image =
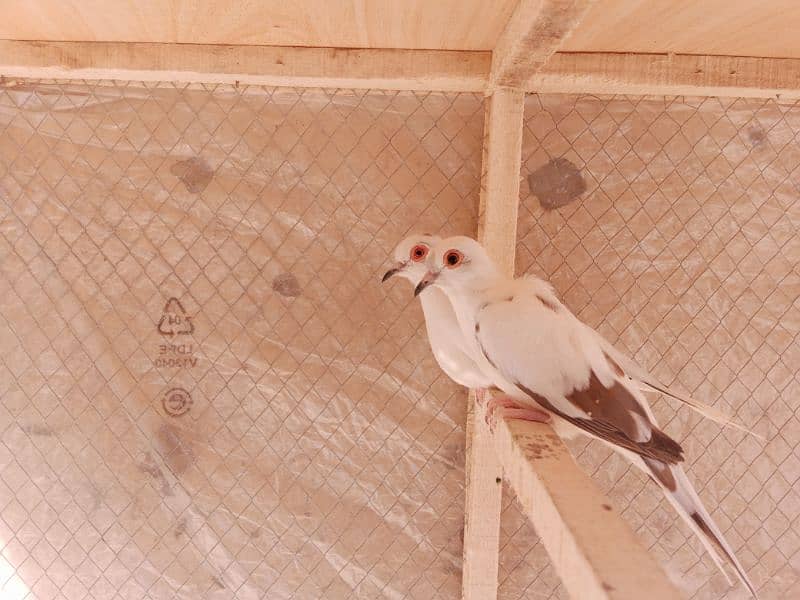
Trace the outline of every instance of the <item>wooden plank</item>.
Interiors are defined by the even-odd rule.
[[[0,40],[0,75],[10,77],[101,79],[257,84],[285,86],[399,90],[484,91],[489,73],[491,53],[405,50],[346,50],[327,48],[310,48],[83,42],[36,42]],[[800,99],[800,59],[774,59],[743,57],[577,53],[558,52],[528,83],[528,91],[555,93],[579,93],[644,95],[651,94],[750,97]]]
[[[637,95],[685,95],[800,99],[800,59],[778,59],[743,57],[667,55],[574,53],[557,53],[532,79],[527,90],[548,93],[626,94]]]
[[[12,77],[100,79],[258,84],[282,86],[399,90],[483,91],[490,67],[490,53],[411,50],[371,50],[258,46],[227,46],[190,44],[6,41],[0,40],[0,75]]]
[[[483,413],[478,409],[475,390],[469,392],[466,428],[465,499],[465,515],[462,580],[462,599],[467,600],[494,600],[497,596],[499,557],[499,542],[502,493],[502,468],[493,446],[493,441],[486,425],[480,421]]]
[[[800,3],[795,0],[771,0],[767,2],[755,2],[751,0],[649,0],[645,2],[635,0],[605,0],[595,4],[561,49],[572,52],[608,52],[663,53],[791,58],[800,58],[800,45],[797,32],[800,27]]]
[[[569,36],[595,0],[520,0],[493,50],[492,67],[490,82],[492,86],[524,87],[533,74],[538,71]]]
[[[513,274],[519,194],[524,95],[522,91],[500,89],[486,100],[485,113],[478,237],[493,257],[509,274]],[[469,396],[466,439],[466,492],[462,592],[464,600],[492,600],[496,599],[499,561],[499,540],[502,491],[502,469],[488,429],[483,421],[483,414],[477,407],[475,391]]]
[[[513,488],[524,511],[534,526],[563,584],[572,598],[673,600],[682,596],[672,584],[661,567],[642,545],[606,497],[601,493],[588,475],[578,466],[561,440],[548,425],[515,420],[498,419],[493,436],[494,447],[503,465],[505,478]],[[477,422],[482,422],[483,409],[479,406]]]
[[[239,45],[239,44],[320,47],[480,50],[490,51],[514,8],[517,0],[438,0],[434,3],[427,0],[294,0],[290,2],[230,0],[140,0],[136,1],[70,0],[0,0],[0,39],[67,41],[110,41]]]
[[[524,94],[521,90],[497,89],[486,101],[479,215],[478,237],[491,256],[507,274],[513,275],[519,198],[521,154],[524,108]]]

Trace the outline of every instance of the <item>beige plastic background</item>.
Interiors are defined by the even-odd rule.
[[[3,550],[2,597],[81,598],[396,598],[453,598],[460,590],[465,395],[440,372],[428,350],[420,310],[406,282],[379,283],[391,247],[411,229],[475,232],[483,117],[481,96],[189,86],[18,82],[0,89],[1,288],[0,535]],[[176,297],[193,321],[194,334],[165,336],[156,330],[169,297]],[[195,367],[155,367],[164,339],[192,345]],[[166,392],[179,386],[191,394],[193,405],[182,417],[168,417],[161,402]]]
[[[480,96],[194,86],[5,81],[0,92],[0,580],[3,598],[457,598],[460,590],[465,395],[440,374],[426,346],[421,314],[405,282],[378,284],[392,246],[409,230],[474,234],[484,107]],[[548,276],[571,308],[665,378],[737,414],[770,440],[765,446],[657,400],[655,413],[688,450],[690,476],[757,583],[769,579],[763,598],[790,598],[800,577],[798,411],[800,206],[797,199],[800,109],[774,103],[709,100],[532,96],[527,99],[518,270]],[[675,578],[697,598],[719,598],[728,588],[650,485],[602,448],[578,444],[580,457]],[[501,598],[565,596],[534,533],[506,493],[501,556]],[[527,176],[558,156],[571,160],[587,183],[588,193],[557,210],[544,211],[528,189]],[[157,330],[167,302],[174,296],[191,319],[194,331],[165,336]],[[193,367],[156,366],[164,339],[192,345]],[[164,394],[177,386],[192,396],[187,413],[172,417],[165,411]],[[740,587],[726,597],[744,597]]]

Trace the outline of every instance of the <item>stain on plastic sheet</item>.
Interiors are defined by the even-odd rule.
[[[528,180],[531,193],[537,197],[542,208],[546,210],[552,210],[565,206],[582,195],[587,189],[586,183],[577,166],[565,158],[555,158],[529,175]]]
[[[169,171],[180,179],[190,193],[200,193],[206,189],[213,177],[214,172],[208,163],[201,158],[197,157],[193,157],[182,161],[176,162]]]

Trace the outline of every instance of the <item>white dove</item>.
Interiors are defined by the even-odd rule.
[[[480,371],[473,361],[463,350],[464,346],[459,326],[451,304],[444,292],[438,289],[420,298],[429,342],[436,361],[445,373],[458,384],[470,388],[487,388],[492,382]],[[394,250],[395,265],[382,276],[382,283],[396,275],[411,281],[412,285],[417,285],[427,271],[425,262],[431,249],[441,238],[425,234],[408,236],[399,243]]]
[[[429,342],[434,356],[441,369],[455,382],[465,387],[478,390],[482,397],[493,383],[477,366],[470,356],[464,352],[465,343],[454,311],[449,299],[441,289],[433,289],[420,298]],[[382,283],[396,275],[403,277],[416,286],[427,272],[425,262],[431,249],[441,238],[427,234],[413,234],[400,241],[394,251],[395,264],[382,276]],[[532,420],[549,421],[549,414],[538,410],[531,412]],[[491,399],[493,403],[508,403],[509,399],[501,397]]]
[[[461,329],[466,352],[492,383],[518,402],[520,409],[544,408],[554,416],[553,425],[559,434],[570,437],[579,432],[603,441],[631,461],[660,486],[668,499],[701,541],[723,574],[727,576],[715,546],[729,559],[740,579],[756,598],[755,589],[731,548],[706,510],[679,463],[683,461],[682,447],[659,428],[639,386],[651,387],[639,378],[650,376],[606,342],[598,333],[580,321],[558,300],[549,284],[535,277],[515,279],[503,276],[480,244],[471,238],[460,236],[437,241],[426,260],[427,272],[414,290],[416,296],[430,286],[444,291],[450,300]],[[693,405],[704,406],[670,392],[671,396]]]

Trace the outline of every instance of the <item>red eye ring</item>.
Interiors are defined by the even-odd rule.
[[[463,261],[464,257],[463,253],[455,249],[451,249],[446,252],[443,257],[443,263],[445,267],[451,268],[455,268],[459,266]]]
[[[422,244],[418,244],[413,247],[410,252],[410,260],[414,262],[420,262],[425,259],[429,251],[428,247]]]

